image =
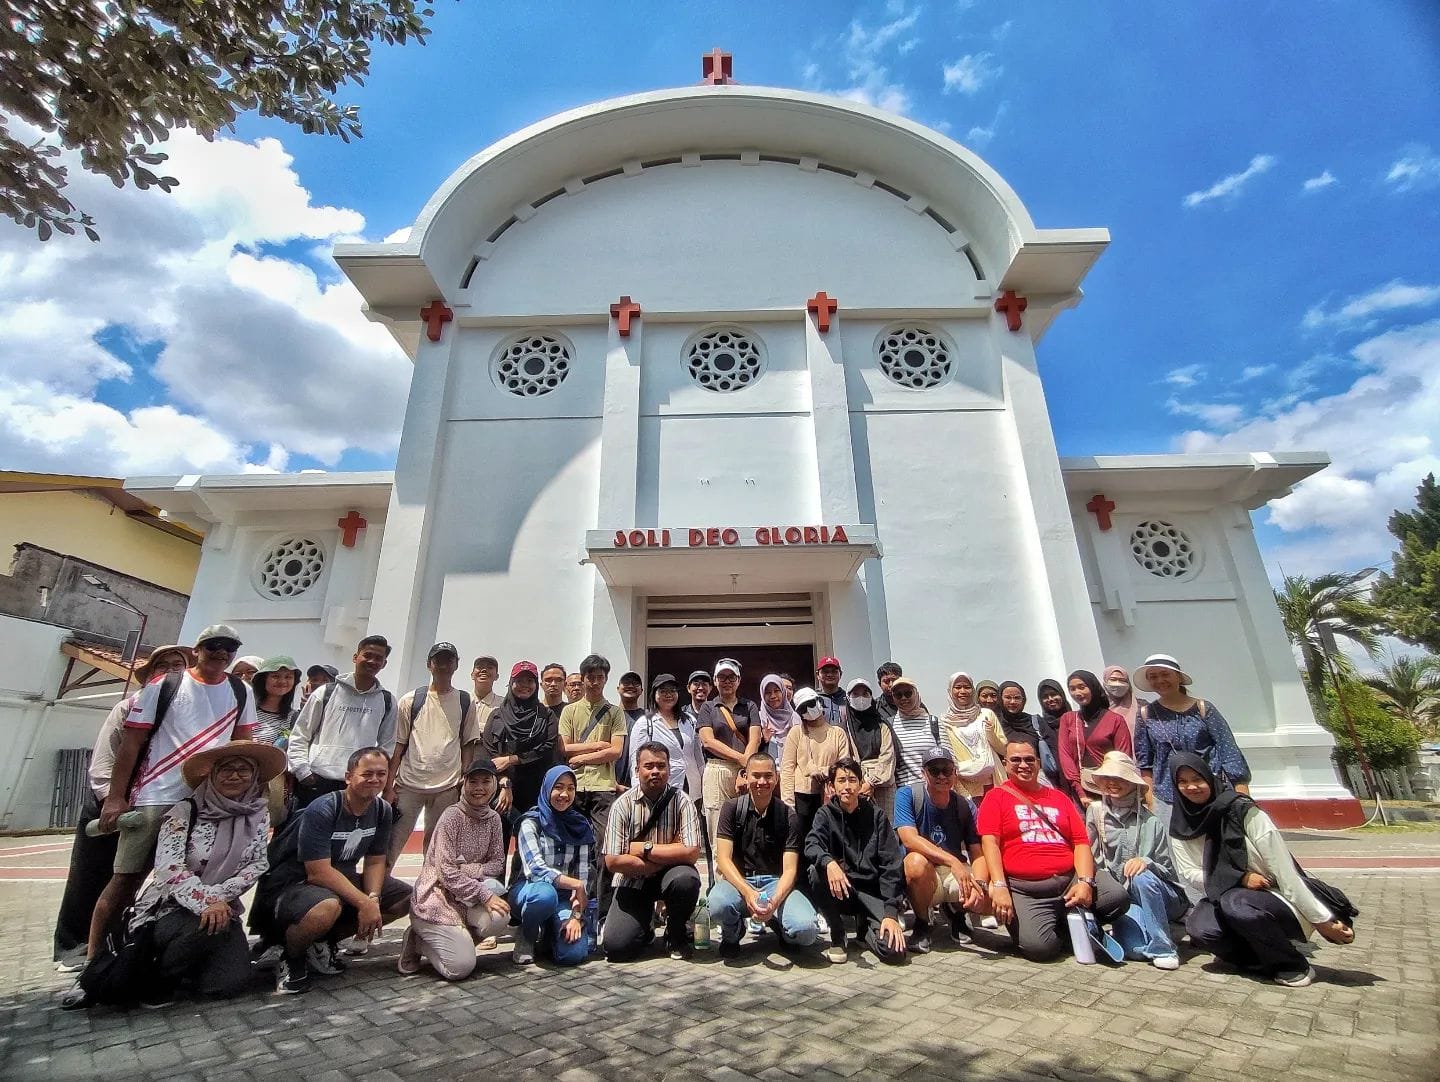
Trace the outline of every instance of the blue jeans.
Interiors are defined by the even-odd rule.
[[[590,954],[594,940],[585,932],[573,943],[566,941],[563,934],[563,921],[556,919],[562,909],[568,911],[570,902],[568,896],[563,903],[554,886],[548,883],[527,881],[511,890],[512,905],[518,906],[522,933],[531,944],[538,944],[548,937],[554,962],[562,966],[580,965]]]
[[[1158,957],[1177,955],[1177,949],[1170,935],[1168,922],[1180,919],[1190,906],[1182,890],[1147,870],[1130,880],[1127,889],[1132,904],[1128,910],[1113,921],[1113,934],[1124,949],[1126,958],[1138,960],[1151,960]]]
[[[743,936],[744,922],[749,912],[739,891],[727,881],[722,879],[709,891],[708,904],[711,917],[721,925],[723,943],[738,943]],[[785,943],[797,946],[809,946],[815,942],[817,934],[815,909],[799,890],[793,890],[785,899],[777,916],[779,923],[778,932]],[[746,882],[758,891],[773,890],[778,881],[774,875],[746,876]]]

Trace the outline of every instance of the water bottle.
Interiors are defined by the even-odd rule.
[[[1088,965],[1096,962],[1093,943],[1090,938],[1084,912],[1079,909],[1068,909],[1066,913],[1066,922],[1075,959],[1078,963]]]
[[[133,809],[120,814],[116,821],[115,831],[130,829],[141,825],[143,821],[143,814],[137,810]],[[100,820],[96,818],[87,823],[85,830],[88,837],[97,838],[114,831],[101,831]]]
[[[698,901],[693,916],[693,942],[696,949],[707,950],[711,948],[711,932],[707,898],[702,894]]]

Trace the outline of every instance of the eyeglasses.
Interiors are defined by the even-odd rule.
[[[228,775],[240,778],[249,778],[254,776],[255,772],[254,766],[247,762],[242,763],[233,763],[221,764],[215,768],[216,775]]]
[[[1038,760],[1036,756],[1010,756],[1006,761],[1011,764],[1019,765],[1036,764]]]

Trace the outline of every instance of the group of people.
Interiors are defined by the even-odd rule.
[[[1315,931],[1334,943],[1350,942],[1354,930],[1298,868],[1270,819],[1248,796],[1249,767],[1219,709],[1189,693],[1192,681],[1175,658],[1155,653],[1132,672],[1117,666],[1039,683],[1035,714],[1020,683],[951,675],[945,713],[933,713],[896,662],[846,684],[838,658],[821,658],[813,688],[782,672],[763,677],[758,702],[740,695],[741,665],[730,657],[685,678],[623,673],[609,701],[610,662],[592,653],[575,670],[515,662],[502,692],[495,658],[474,660],[469,689],[455,687],[461,654],[447,641],[428,650],[428,683],[397,697],[379,682],[391,649],[381,635],[360,640],[349,673],[314,665],[303,675],[290,657],[242,658],[236,629],[214,624],[191,647],[159,647],[137,671],[141,689],[110,712],[91,761],[93,799],[83,812],[56,932],[56,961],[80,973],[61,1005],[78,1008],[114,995],[93,959],[115,949],[117,925],[155,954],[134,1000],[163,1003],[181,991],[230,996],[246,986],[255,967],[274,963],[277,993],[304,993],[314,976],[335,976],[387,924],[408,916],[397,969],[459,981],[474,972],[479,950],[513,928],[513,961],[579,965],[598,951],[614,962],[643,955],[659,932],[671,958],[686,959],[715,925],[720,957],[736,956],[746,936],[774,935],[776,965],[823,939],[828,961],[847,961],[850,933],[885,963],[932,951],[935,920],[958,942],[970,942],[976,922],[1006,932],[1025,958],[1055,958],[1080,930],[1162,970],[1179,967],[1173,926],[1182,920],[1195,947],[1294,987],[1315,979],[1301,945]],[[392,873],[423,815],[422,863],[413,887]],[[250,946],[240,900],[251,888]]]

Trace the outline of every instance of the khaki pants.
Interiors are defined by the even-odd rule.
[[[393,867],[398,860],[423,811],[425,824],[423,850],[427,850],[436,825],[441,814],[459,801],[459,786],[436,790],[416,790],[397,783],[395,793],[395,813],[387,856],[388,865]]]
[[[462,980],[473,972],[477,960],[476,945],[480,940],[503,933],[508,925],[507,918],[495,916],[482,906],[474,906],[467,910],[466,926],[437,924],[412,916],[411,927],[421,942],[421,952],[437,973],[446,980]]]
[[[703,801],[707,835],[713,846],[720,810],[725,800],[735,797],[737,793],[736,783],[739,772],[739,766],[727,760],[712,759],[706,762],[703,778]]]

